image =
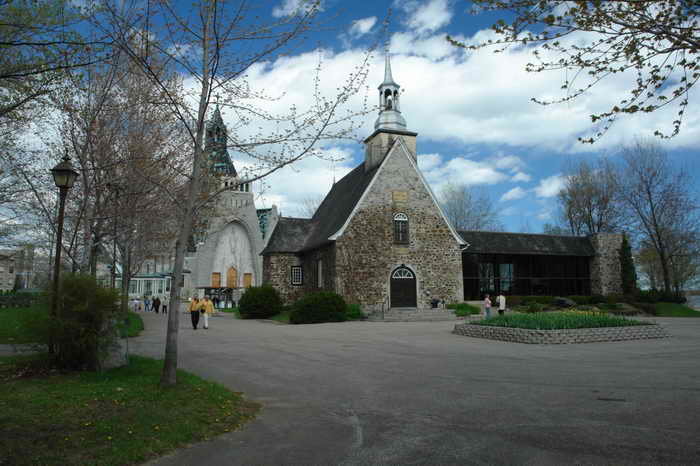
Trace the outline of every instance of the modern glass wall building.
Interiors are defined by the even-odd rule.
[[[476,231],[463,231],[459,234],[469,244],[462,252],[463,260],[464,300],[480,300],[486,294],[497,294],[502,292],[508,295],[591,295],[591,263],[596,254],[593,245],[588,237],[579,237]]]

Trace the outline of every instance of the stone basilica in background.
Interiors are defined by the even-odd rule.
[[[279,216],[276,205],[266,209],[256,209],[254,195],[250,183],[240,179],[227,149],[228,134],[218,106],[206,128],[205,152],[209,158],[210,166],[222,188],[235,187],[231,190],[223,192],[217,199],[214,209],[210,214],[207,224],[207,230],[199,243],[195,237],[195,251],[191,251],[186,258],[186,269],[190,271],[185,277],[185,290],[201,296],[205,294],[219,298],[222,302],[231,301],[237,302],[243,290],[248,287],[261,285],[263,280],[262,259],[261,253],[278,221]]]

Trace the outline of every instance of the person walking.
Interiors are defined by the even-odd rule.
[[[501,317],[504,313],[506,309],[506,298],[502,291],[498,296],[497,299],[498,309],[498,313]]]
[[[166,295],[164,295],[162,301],[162,312],[163,314],[167,314],[169,301],[169,297]]]
[[[188,310],[190,311],[192,324],[194,330],[196,330],[199,322],[200,316],[201,304],[197,297],[193,297],[190,303]]]
[[[144,311],[147,312],[151,311],[151,302],[148,296],[145,296],[144,299]]]
[[[161,307],[161,302],[158,296],[155,296],[152,302],[152,307],[157,315],[158,312],[159,314],[160,305]]]
[[[205,295],[203,303],[201,307],[204,318],[204,330],[209,328],[208,322],[209,324],[209,317],[214,314],[214,309],[213,302]]]
[[[485,314],[485,319],[489,319],[491,315],[491,305],[490,295],[486,293],[485,298],[483,303]]]

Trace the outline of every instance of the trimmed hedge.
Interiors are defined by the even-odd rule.
[[[258,287],[251,287],[246,289],[239,302],[239,314],[242,319],[264,319],[269,318],[281,312],[282,308],[282,304],[281,299],[277,291],[271,285],[265,285]]]
[[[335,292],[322,291],[320,292],[310,293],[302,297],[293,305],[293,309],[290,315],[290,323],[295,324],[319,323],[328,322],[341,322],[348,319],[347,311],[347,306],[343,298]]]

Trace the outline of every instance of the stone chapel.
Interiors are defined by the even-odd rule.
[[[433,298],[457,303],[463,299],[461,250],[466,244],[446,219],[434,194],[417,166],[416,133],[408,130],[401,109],[400,87],[393,79],[390,60],[387,54],[383,82],[378,86],[380,110],[373,133],[365,139],[365,160],[334,185],[311,219],[281,217],[263,252],[263,281],[271,284],[279,290],[285,302],[292,302],[306,292],[321,290],[336,291],[349,302],[359,303],[367,313],[390,308],[430,307]]]

